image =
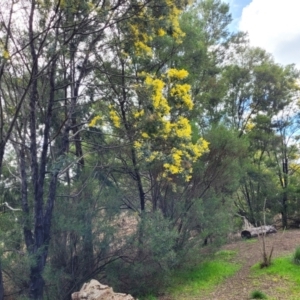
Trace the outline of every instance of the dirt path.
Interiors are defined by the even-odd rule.
[[[233,277],[229,278],[215,289],[216,290],[204,299],[207,300],[240,300],[249,299],[249,293],[254,290],[257,289],[261,290],[269,296],[279,300],[287,300],[288,296],[286,295],[282,296],[278,295],[278,289],[280,286],[285,284],[284,279],[274,281],[274,278],[265,278],[261,281],[259,281],[252,276],[250,272],[251,267],[262,260],[260,248],[262,244],[258,241],[252,242],[239,241],[225,246],[223,249],[239,251],[235,260],[243,266]],[[291,230],[283,233],[272,234],[266,237],[266,245],[269,252],[273,245],[274,247],[273,257],[281,256],[283,255],[292,253],[296,247],[300,245],[300,230]]]
[[[262,260],[261,253],[261,243],[256,239],[246,241],[240,241],[229,244],[223,247],[223,249],[237,251],[237,255],[234,257],[234,261],[242,265],[241,269],[233,276],[227,279],[221,284],[215,288],[213,292],[205,296],[199,291],[199,295],[189,300],[248,300],[250,292],[254,290],[260,290],[273,299],[280,300],[290,300],[288,295],[279,292],[281,286],[283,291],[285,285],[287,284],[283,278],[277,279],[271,276],[258,279],[253,276],[250,271],[251,267]],[[290,230],[283,233],[272,234],[266,237],[266,248],[269,252],[273,245],[274,246],[273,257],[283,256],[294,252],[295,248],[300,245],[300,230]],[[165,300],[176,300],[176,298],[166,296],[161,298]],[[298,300],[300,300],[300,294]]]

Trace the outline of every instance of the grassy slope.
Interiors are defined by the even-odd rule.
[[[293,263],[292,255],[288,255],[290,256],[279,257],[273,260],[272,264],[269,268],[260,269],[259,264],[257,264],[252,267],[252,271],[254,275],[256,280],[263,281],[266,277],[269,281],[270,279],[274,282],[279,284],[275,288],[279,296],[286,297],[287,300],[300,300],[300,266]],[[269,297],[268,300],[277,299],[277,297]]]
[[[175,299],[180,300],[191,299],[199,294],[204,295],[209,292],[212,291],[215,286],[221,282],[226,278],[233,275],[239,270],[240,266],[232,261],[236,253],[237,252],[225,250],[216,253],[213,259],[204,262],[192,268],[187,269],[183,270],[177,270],[174,274],[172,278],[172,284],[167,291],[167,294],[171,295]],[[150,296],[143,299],[147,300],[153,300],[157,298]]]

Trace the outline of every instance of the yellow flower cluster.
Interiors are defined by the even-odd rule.
[[[151,47],[149,47],[148,43],[153,39],[152,37],[148,35],[144,32],[140,30],[137,24],[131,24],[130,27],[131,32],[133,36],[135,49],[138,56],[141,56],[145,54],[148,56],[152,56],[152,51]]]
[[[10,54],[9,54],[8,50],[5,49],[2,54],[3,58],[5,59],[9,59],[10,58]]]
[[[248,132],[252,130],[255,126],[255,124],[250,121],[248,122],[247,123],[245,127],[245,131]]]
[[[151,137],[147,134],[149,133],[144,132],[140,135],[145,139],[147,139]]]
[[[172,31],[172,35],[173,37],[177,43],[181,43],[182,41],[182,39],[185,35],[185,33],[181,30],[179,22],[179,18],[181,11],[181,10],[177,8],[173,0],[166,0],[166,2],[170,9],[169,20],[171,24]]]
[[[191,131],[191,126],[188,119],[181,116],[177,119],[179,120],[172,126],[174,131],[175,136],[179,137],[180,138],[185,138],[190,139],[191,137],[192,129]]]
[[[134,118],[139,118],[143,116],[144,114],[144,109],[142,109],[142,110],[134,112],[133,114]]]
[[[109,113],[110,114],[110,118],[116,128],[120,128],[121,123],[120,118],[116,112],[115,110],[111,109]]]
[[[142,145],[139,141],[135,141],[134,144],[134,148],[139,149],[143,146]]]
[[[184,170],[182,164],[182,158],[184,154],[182,150],[175,148],[174,147],[171,151],[171,155],[170,156],[172,160],[172,163],[166,163],[163,165],[165,170],[164,174],[163,175],[165,178],[167,175],[167,173],[175,174],[179,174],[183,172]]]
[[[165,114],[163,115],[168,115],[170,111],[170,107],[167,100],[163,95],[163,91],[165,84],[161,79],[153,79],[151,76],[147,75],[145,81],[146,86],[151,89],[152,89],[152,103],[155,110],[156,108],[159,112]]]
[[[176,2],[172,0],[163,0],[159,3],[163,8],[164,14],[159,13],[159,16],[154,10],[149,7],[145,6],[138,1],[136,6],[140,6],[133,18],[130,18],[129,31],[130,32],[137,56],[152,56],[151,42],[154,37],[162,37],[166,35],[168,30],[168,34],[172,36],[177,43],[181,43],[185,33],[181,30],[179,22],[179,18],[182,11],[186,4],[186,1],[181,0]]]
[[[146,161],[146,162],[150,163],[156,160],[160,159],[161,155],[161,153],[157,151],[153,151],[150,155],[150,156],[145,159]]]
[[[166,140],[169,136],[170,138],[170,134],[173,126],[170,121],[165,119],[161,119],[161,135],[164,140]]]
[[[193,108],[193,102],[191,98],[190,89],[191,91],[191,86],[188,84],[176,84],[176,85],[172,87],[170,91],[170,95],[174,97],[181,102],[181,100],[186,107],[190,110]],[[180,105],[180,104],[181,103],[177,104]]]
[[[157,35],[161,37],[165,35],[166,35],[166,31],[164,29],[160,28],[159,28],[157,32]]]
[[[150,95],[151,107],[150,111],[143,111],[142,113],[150,129],[148,133],[147,126],[139,135],[138,141],[134,142],[134,147],[137,151],[140,158],[144,158],[147,163],[159,162],[163,168],[161,176],[171,180],[170,176],[179,175],[183,176],[187,181],[190,180],[193,169],[192,164],[198,160],[201,155],[208,150],[208,144],[205,140],[200,139],[195,143],[192,142],[192,128],[188,118],[181,115],[182,109],[190,110],[193,108],[193,104],[190,93],[191,86],[187,84],[179,84],[178,81],[188,77],[188,72],[185,70],[169,69],[166,77],[157,78],[145,73],[141,74],[144,79],[144,84]],[[134,112],[134,117],[139,117],[142,111]],[[168,80],[167,85],[162,79]],[[176,80],[174,83],[172,79]]]
[[[188,76],[188,72],[187,71],[183,69],[179,70],[172,68],[167,71],[167,73],[168,77],[172,79],[174,78],[175,79],[181,80],[187,77]]]
[[[99,116],[96,116],[92,119],[88,125],[90,127],[95,127],[97,123],[97,121],[100,121],[101,119],[102,118],[98,115]]]
[[[137,55],[140,55],[145,54],[149,56],[153,55],[152,54],[152,49],[143,42],[142,41],[138,41],[134,43]]]
[[[168,177],[168,174],[173,174],[171,175],[180,174],[184,174],[185,180],[188,181],[191,179],[191,175],[193,170],[191,162],[196,162],[199,158],[204,153],[208,151],[208,142],[202,139],[201,139],[195,144],[189,143],[185,144],[181,144],[181,148],[172,148],[170,157],[171,159],[171,163],[165,163],[163,166],[165,170],[164,171],[162,177]]]

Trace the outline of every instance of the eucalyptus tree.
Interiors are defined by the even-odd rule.
[[[247,207],[247,215],[253,223],[262,222],[260,212],[263,208],[265,199],[268,199],[267,203],[274,208],[276,200],[274,194],[267,192],[276,190],[274,187],[275,184],[273,175],[277,173],[271,166],[269,153],[278,148],[279,137],[276,128],[281,124],[285,124],[283,128],[288,128],[288,123],[278,116],[286,116],[285,112],[290,111],[290,107],[295,107],[298,93],[298,88],[297,84],[298,76],[298,71],[292,66],[281,66],[275,63],[270,55],[261,49],[254,49],[245,47],[245,51],[241,52],[241,56],[237,55],[232,65],[228,65],[224,72],[224,78],[228,84],[227,93],[224,102],[224,121],[230,126],[237,129],[241,138],[244,134],[249,138],[250,144],[249,152],[252,156],[248,172],[248,177],[244,177],[243,185],[241,190]],[[282,204],[281,212],[286,211],[286,207]],[[285,186],[287,181],[283,180],[283,186]],[[286,141],[284,146],[287,147]],[[285,174],[282,178],[286,178]]]
[[[276,135],[277,143],[270,147],[268,153],[269,158],[274,162],[274,172],[276,176],[279,188],[278,195],[278,211],[281,215],[282,219],[282,227],[286,229],[289,225],[288,222],[289,218],[294,219],[294,221],[298,222],[296,215],[297,215],[297,200],[298,196],[297,194],[298,164],[299,150],[297,138],[299,134],[299,88],[297,82],[295,82],[295,89],[293,94],[294,100],[288,105],[280,113],[273,117],[272,122],[272,126]]]
[[[257,48],[252,48],[248,46],[241,52],[236,54],[232,63],[228,62],[223,75],[226,81],[227,91],[224,100],[224,120],[227,124],[240,131],[240,136],[243,134],[248,124],[251,123],[251,119],[256,117],[259,113],[267,115],[271,118],[284,109],[284,107],[290,103],[293,97],[293,92],[295,89],[295,81],[297,78],[297,74],[291,66],[281,66],[275,63],[272,57],[265,50]]]

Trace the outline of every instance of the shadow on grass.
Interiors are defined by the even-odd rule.
[[[172,277],[172,285],[167,291],[167,293],[177,299],[189,299],[196,295],[201,295],[205,294],[209,292],[218,284],[228,277],[233,275],[240,269],[240,265],[232,262],[231,261],[237,253],[234,251],[223,250],[225,251],[220,251],[215,254],[212,260],[205,261],[196,266],[195,267],[181,270],[177,270]]]

